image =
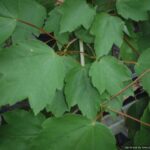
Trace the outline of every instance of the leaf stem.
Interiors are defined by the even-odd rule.
[[[80,58],[81,66],[85,66],[85,62],[84,53],[84,48],[83,41],[79,40],[80,54]]]

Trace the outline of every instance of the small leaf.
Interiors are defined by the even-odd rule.
[[[115,139],[109,129],[100,123],[93,123],[89,120],[83,117],[75,115],[67,115],[61,118],[55,118],[49,119],[44,122],[43,127],[44,128],[40,135],[36,138],[34,143],[31,149],[42,150],[93,150],[101,150],[99,149],[106,150],[116,150],[115,141]]]
[[[63,60],[53,52],[53,50],[46,45],[41,42],[37,41],[32,41],[28,42],[22,42],[17,45],[4,50],[0,52],[0,72],[3,76],[0,79],[0,105],[13,104],[17,102],[26,98],[29,98],[30,105],[35,113],[36,114],[41,110],[48,104],[50,104],[53,99],[56,89],[62,89],[63,85],[63,81],[65,76],[65,70]]]
[[[136,67],[135,65],[135,70],[138,76],[139,75],[140,75],[146,71],[148,71],[149,69],[149,72],[148,72],[142,77],[141,82],[143,86],[144,89],[150,94],[150,49],[148,49],[142,53],[138,61]]]
[[[60,7],[57,7],[55,8],[51,11],[49,12],[49,16],[45,24],[45,27],[44,27],[46,31],[50,32],[54,32],[54,34],[55,38],[63,44],[66,44],[68,42],[69,34],[67,33],[60,33],[59,28],[60,30],[60,26],[61,14],[59,8]],[[62,45],[61,46],[59,42],[57,42],[57,43],[59,47],[60,49]]]
[[[150,10],[150,1],[148,0],[141,0],[143,1],[139,0],[117,0],[116,6],[119,14],[125,18],[127,19],[131,19],[137,21],[142,20],[146,20],[148,19],[148,15],[147,11]]]
[[[88,32],[90,31],[83,29],[85,28],[81,28],[76,31],[75,32],[76,37],[81,40],[87,43],[93,43],[94,41],[94,37]]]
[[[84,115],[88,117],[88,118],[92,118],[96,116],[98,109],[99,111],[100,100],[101,100],[100,96],[98,92],[92,85],[90,79],[88,75],[88,69],[83,67],[77,67],[79,68],[74,68],[74,69],[70,71],[66,77],[66,81],[65,92],[67,102],[69,106],[69,107],[73,106],[77,104]]]
[[[36,29],[30,26],[17,21],[17,19],[20,19],[24,21],[28,22],[37,26],[40,27],[42,26],[46,17],[46,12],[45,8],[33,0],[27,0],[23,1],[17,0],[10,1],[12,0],[1,0],[0,3],[0,44],[4,42],[7,38],[13,34],[13,41],[16,42],[17,42],[24,39],[29,39],[34,38],[33,34],[38,35],[41,33]]]
[[[92,22],[94,18],[95,12],[95,10],[88,5],[85,0],[65,0],[63,4],[62,5],[61,10],[62,16],[60,26],[61,26],[60,29],[61,33],[67,32],[71,32],[73,31],[82,25],[87,29],[90,27]]]
[[[117,17],[111,16],[105,13],[101,13],[96,15],[94,22],[91,29],[91,32],[94,36],[95,34],[95,47],[96,53],[98,57],[100,56],[107,55],[111,49],[113,45],[114,44],[115,44],[120,47],[122,43],[123,39],[123,34],[124,24],[122,20]]]
[[[90,72],[91,73],[89,73],[92,78],[92,81],[94,85],[98,90],[101,93],[99,94],[103,94],[106,90],[111,96],[116,94],[117,93],[125,87],[125,81],[130,81],[131,79],[131,74],[128,68],[116,59],[114,57],[110,56],[106,56],[98,61],[94,62],[91,67]]]

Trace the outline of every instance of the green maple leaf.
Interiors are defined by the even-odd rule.
[[[18,22],[17,19],[20,19],[26,21],[39,27],[41,27],[43,24],[46,17],[46,12],[45,8],[33,0],[23,0],[25,1],[19,0],[1,0],[0,3],[0,43],[3,43],[7,38],[13,34],[13,37],[12,35],[14,42],[15,42],[19,41],[23,39],[30,39],[34,37],[32,34],[38,35],[39,33],[40,32],[36,29],[25,24]]]
[[[150,49],[148,49],[142,53],[138,61],[136,67],[135,65],[135,70],[138,76],[139,75],[140,75],[146,71],[148,71],[149,69],[149,72],[148,72],[142,77],[141,82],[143,86],[144,89],[150,94]]]
[[[80,116],[74,115],[66,115],[66,116],[59,118],[54,118],[46,120],[43,125],[43,130],[35,140],[35,141],[31,149],[42,150],[93,150],[101,150],[99,149],[106,150],[116,150],[115,141],[115,139],[109,130],[109,129],[100,123],[94,123],[90,120]]]
[[[66,32],[71,32],[78,28],[78,27],[82,25],[87,29],[89,28],[94,18],[95,12],[95,10],[93,8],[89,7],[85,0],[65,0],[65,1],[62,5],[61,10],[62,16],[60,24],[60,31],[61,33]]]
[[[110,56],[106,56],[98,61],[94,62],[93,65],[92,65],[89,73],[92,78],[92,81],[94,85],[98,90],[100,93],[101,94],[107,91],[111,96],[116,94],[117,93],[125,87],[125,82],[131,80],[131,74],[128,68],[116,59],[114,57]]]
[[[10,112],[9,112],[3,115],[4,118],[7,123],[7,124],[0,126],[0,138],[1,136],[0,145],[0,149],[3,150],[25,150],[29,149],[29,145],[27,143],[37,136],[37,135],[42,129],[42,125],[41,125],[45,119],[43,115],[41,115],[41,114],[35,117],[33,114],[22,110],[18,110]]]
[[[148,18],[148,12],[146,11],[150,10],[150,1],[148,0],[141,0],[143,1],[139,0],[117,0],[116,6],[119,14],[125,18],[128,19],[132,19],[136,21],[143,20],[147,20]]]
[[[122,43],[123,39],[123,32],[124,24],[122,20],[117,17],[111,16],[105,13],[103,13],[96,15],[96,16],[92,26],[91,31],[92,34],[95,35],[95,47],[96,53],[98,57],[100,56],[107,55],[111,49],[113,45],[114,44],[115,44],[120,47]]]
[[[68,42],[69,34],[67,33],[60,33],[60,26],[61,14],[59,8],[60,7],[57,7],[55,8],[51,11],[49,12],[49,16],[45,24],[45,27],[44,27],[46,31],[50,32],[54,32],[55,38],[63,44],[66,44]],[[61,49],[62,44],[61,46],[59,42],[57,42],[58,45]]]
[[[88,75],[88,69],[83,67],[77,67],[70,71],[66,77],[66,83],[65,90],[66,100],[69,106],[69,107],[73,106],[77,104],[84,115],[88,117],[88,118],[92,118],[96,116],[98,109],[99,111],[100,100],[100,96],[98,92],[92,85],[90,79]]]
[[[28,98],[31,106],[33,110],[36,114],[48,104],[50,104],[55,94],[56,89],[62,89],[65,73],[65,69],[64,64],[62,59],[53,52],[53,50],[44,44],[38,41],[31,41],[29,42],[22,42],[15,46],[0,51],[0,72],[1,76],[0,81],[0,105],[13,104],[18,101]]]

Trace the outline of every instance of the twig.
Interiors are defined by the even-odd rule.
[[[64,3],[64,0],[56,0],[56,5],[60,5]]]
[[[80,110],[78,108],[74,110],[73,113],[74,114],[75,114]]]
[[[107,106],[102,105],[104,106],[100,105],[100,109],[101,107],[100,112],[99,114],[98,114],[94,120],[96,121],[98,120],[102,121],[101,120],[103,116],[103,112],[105,111],[106,107]]]
[[[59,44],[64,45],[53,36],[45,30],[44,29],[37,26],[33,24],[26,21],[20,19],[16,19],[17,21],[27,25],[34,28],[38,30],[42,33],[46,34],[47,35],[51,38],[58,42]]]
[[[121,90],[116,94],[114,95],[110,98],[111,100],[117,97],[123,93],[128,89],[138,82],[143,76],[146,76],[144,75],[150,72],[150,69],[148,69],[142,73],[138,78],[131,83]]]
[[[85,56],[91,59],[97,59],[93,56],[91,56],[84,52],[82,52],[75,50],[70,50],[65,52],[63,51],[58,51],[57,54],[60,55],[73,54],[80,54],[81,53]]]
[[[86,44],[87,46],[90,50],[94,56],[96,60],[96,54],[95,54],[93,49],[92,48],[89,44]]]
[[[128,64],[132,64],[136,65],[138,63],[134,61],[125,61],[127,60],[123,61],[123,63]]]
[[[123,89],[109,99],[111,100],[122,94],[124,92],[129,88],[135,84],[143,77],[148,73],[150,72],[150,69],[145,70],[135,81],[134,81],[128,85]],[[139,120],[138,119],[131,116],[122,112],[117,112],[119,111],[114,110],[111,108],[109,108],[111,107],[106,105],[108,104],[103,105],[105,104],[101,104],[100,107],[103,107],[104,109],[108,108],[107,109],[111,110],[111,111],[119,114],[123,116],[131,119],[142,124],[146,126],[149,126],[150,128],[150,124],[148,123],[143,122]],[[95,121],[99,119],[100,117],[101,119],[101,113],[100,113],[96,116]]]
[[[146,126],[150,127],[150,123],[147,123],[142,121],[138,119],[123,112],[117,111],[113,109],[109,106],[103,105],[100,106],[106,109],[107,108],[109,110],[122,116],[128,118],[141,124]],[[101,113],[99,113],[94,121],[100,120],[98,119],[101,118]]]
[[[48,43],[54,40],[55,39],[50,39],[46,41],[43,42],[47,44]]]
[[[127,44],[138,57],[140,55],[137,49],[128,41],[126,37],[124,37],[124,40]]]
[[[78,39],[74,38],[76,39],[71,40],[66,46],[64,49],[64,52],[68,51],[66,50]]]
[[[59,51],[56,53],[60,55],[71,54],[80,54],[81,53],[85,56],[91,59],[95,60],[96,58],[96,56],[92,56],[84,52],[82,52],[75,50],[70,50],[66,51]],[[138,63],[134,61],[120,61],[127,64],[134,64],[134,65]]]
[[[146,126],[150,127],[150,123],[147,123],[140,120],[134,117],[122,112],[118,111],[115,110],[110,107],[108,107],[106,108],[113,112],[125,117],[135,121],[145,126]]]

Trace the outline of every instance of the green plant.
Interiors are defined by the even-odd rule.
[[[128,123],[130,130],[133,130],[133,145],[137,145],[150,146],[150,104],[147,97],[147,103],[140,111],[140,105],[136,104],[136,110],[140,114],[135,114],[131,112],[136,118],[120,112],[124,99],[129,96],[133,96],[134,85],[139,81],[145,91],[150,94],[150,17],[149,13],[150,9],[150,0],[66,0],[61,2],[50,0],[0,0],[0,108],[7,104],[11,105],[23,100],[28,99],[30,107],[29,111],[21,110],[15,110],[1,114],[6,123],[0,127],[0,149],[3,150],[66,150],[113,150],[117,149],[115,139],[110,130],[106,126],[101,123],[104,111],[108,111],[113,115],[117,113],[133,120],[130,127],[130,120]],[[49,38],[47,42],[42,42],[36,39],[40,34],[46,34]],[[138,77],[135,81],[132,81],[132,72],[135,72]],[[135,131],[133,124],[137,122],[140,123]],[[50,42],[50,46],[45,44]]]

